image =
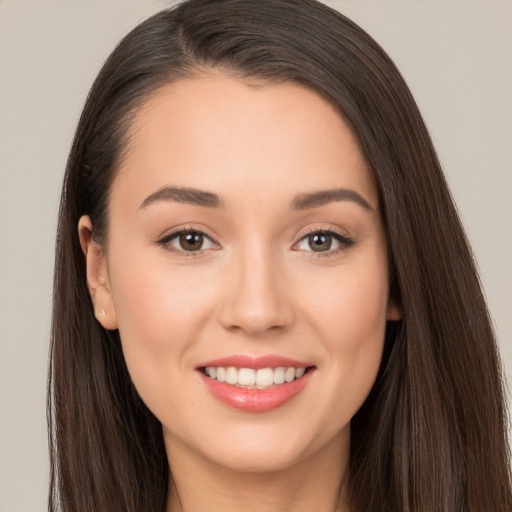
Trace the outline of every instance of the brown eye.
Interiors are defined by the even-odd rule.
[[[322,233],[313,234],[308,236],[308,243],[312,251],[317,252],[321,252],[330,250],[332,245],[332,236],[327,234]]]
[[[318,230],[305,235],[300,239],[298,243],[294,245],[294,250],[318,253],[326,253],[326,255],[331,255],[349,248],[354,245],[354,241],[346,235],[330,230]]]
[[[170,251],[184,255],[184,253],[189,253],[189,255],[196,255],[193,253],[199,253],[208,250],[221,248],[210,237],[201,231],[189,229],[184,229],[168,235],[157,243]]]
[[[179,242],[180,248],[186,251],[195,251],[199,250],[203,247],[204,239],[203,234],[196,232],[185,232],[179,235]]]

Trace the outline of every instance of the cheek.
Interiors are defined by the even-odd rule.
[[[311,279],[305,282],[303,286],[307,293],[301,293],[307,300],[307,304],[303,309],[311,312],[311,318],[317,327],[332,344],[330,352],[337,352],[336,347],[351,347],[356,350],[367,342],[371,342],[376,336],[380,338],[385,327],[388,301],[388,288],[386,262],[362,261],[360,265],[341,267],[337,271],[323,275],[317,274],[311,274]]]
[[[211,284],[204,272],[190,271],[184,266],[169,265],[165,253],[148,257],[144,252],[138,258],[135,253],[128,258],[118,258],[114,266],[115,272],[112,276],[114,301],[120,329],[126,331],[126,339],[136,333],[144,334],[139,341],[154,342],[169,340],[177,330],[190,328],[199,321],[198,313],[211,305],[214,294],[214,289],[204,287],[205,280]],[[191,322],[191,318],[197,321]]]
[[[364,265],[357,269],[351,268],[349,272],[340,271],[336,278],[324,284],[327,292],[311,295],[309,310],[313,312],[310,322],[322,343],[326,356],[331,393],[325,405],[332,411],[339,411],[336,419],[336,423],[347,423],[363,403],[373,386],[381,361],[385,335],[388,295],[386,263],[381,264]]]
[[[205,318],[214,304],[215,288],[203,290],[199,287],[205,282],[205,276],[200,273],[187,272],[167,264],[165,257],[149,259],[132,253],[129,258],[119,258],[113,267],[116,271],[112,276],[112,288],[123,352],[131,376],[144,401],[151,402],[151,389],[155,389],[155,384],[164,390],[169,383],[164,381],[173,375],[173,368],[177,370],[184,364],[184,355],[197,337]]]
[[[345,282],[336,305],[338,310],[337,319],[341,329],[339,335],[330,337],[333,353],[340,353],[339,364],[354,373],[359,372],[363,379],[365,372],[374,373],[380,362],[385,331],[388,296],[387,274],[383,272],[372,272],[368,270],[362,270],[352,274]]]

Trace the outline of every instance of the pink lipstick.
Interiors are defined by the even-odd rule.
[[[315,368],[313,365],[288,358],[270,355],[255,357],[244,355],[237,355],[205,362],[197,367],[208,390],[218,399],[228,405],[242,411],[251,412],[265,412],[276,408],[288,402],[303,390],[309,381]]]

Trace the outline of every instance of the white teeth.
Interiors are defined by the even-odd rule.
[[[291,368],[287,368],[285,374],[285,379],[287,383],[292,382],[295,378],[295,368],[289,367]]]
[[[274,384],[273,375],[273,370],[270,368],[265,368],[257,370],[256,375],[256,385],[259,387],[268,387]]]
[[[285,372],[287,370],[283,367],[279,367],[274,370],[274,374],[273,378],[274,380],[274,384],[283,384],[285,380]]]
[[[226,380],[226,369],[222,367],[217,367],[216,370],[216,375],[217,373],[216,380],[218,380],[220,382],[225,382]]]
[[[302,367],[298,368],[290,367],[265,368],[256,370],[249,368],[223,367],[207,367],[204,371],[209,377],[220,382],[224,382],[241,387],[255,388],[260,389],[291,382],[303,376],[307,368]]]
[[[238,384],[246,386],[251,386],[255,385],[256,381],[256,373],[254,369],[245,368],[241,368],[238,373]]]
[[[205,369],[205,373],[209,376],[214,379],[216,379],[216,373],[217,375],[216,367],[208,367]]]
[[[232,367],[228,367],[226,371],[226,383],[231,384],[237,384],[238,382],[238,371],[236,368]]]

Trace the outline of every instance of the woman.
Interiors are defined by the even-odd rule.
[[[512,510],[503,394],[496,346],[472,258],[425,126],[409,91],[389,58],[365,32],[337,13],[311,0],[217,1],[192,0],[143,22],[120,43],[99,74],[84,108],[67,167],[59,223],[50,385],[53,446],[51,509],[74,510],[208,510],[469,511]]]

